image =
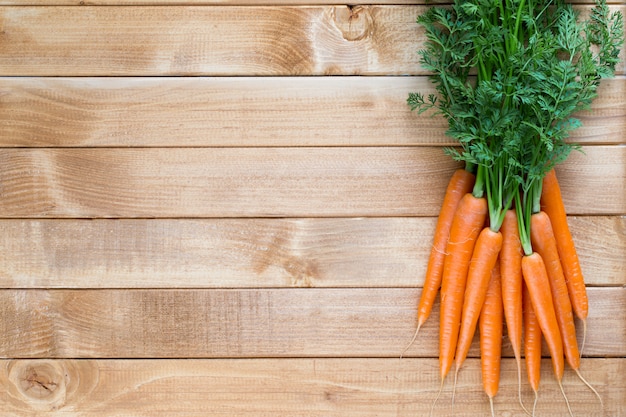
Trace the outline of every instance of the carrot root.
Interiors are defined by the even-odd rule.
[[[601,407],[604,412],[604,404],[601,397],[597,391],[582,375],[579,370],[575,370],[575,371],[579,378],[596,396],[600,402]]]
[[[408,345],[404,348],[400,355],[400,359],[402,359],[407,351],[412,346],[416,339],[418,335],[419,331],[421,327],[421,324],[418,323],[418,325],[412,338]]]
[[[442,392],[444,384],[444,379],[442,379],[441,383],[440,388],[432,404],[431,405],[430,413],[429,416],[432,417],[434,409],[435,406]]]
[[[558,380],[558,382],[561,392],[563,396],[568,409],[568,411],[571,417],[574,417],[573,413],[571,409],[569,401],[565,393],[561,380]]]

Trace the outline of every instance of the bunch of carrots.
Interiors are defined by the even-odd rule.
[[[445,151],[466,166],[452,174],[439,215],[423,290],[418,307],[417,328],[413,341],[432,310],[436,297],[440,292],[439,359],[442,386],[454,363],[455,381],[467,355],[477,327],[479,331],[483,384],[493,412],[493,399],[498,391],[503,327],[505,322],[517,364],[521,407],[521,361],[523,348],[529,382],[537,402],[542,338],[548,346],[555,375],[560,387],[566,362],[592,390],[579,372],[582,347],[578,347],[574,317],[586,323],[588,304],[585,284],[568,224],[555,169],[577,146],[566,140],[570,131],[581,125],[575,113],[589,108],[601,79],[612,76],[623,40],[623,17],[619,12],[611,13],[604,0],[599,0],[585,21],[572,6],[561,1],[537,2],[530,0],[459,0],[449,7],[434,6],[417,19],[426,31],[425,49],[420,51],[421,63],[429,72],[438,93],[427,97],[419,93],[409,93],[408,104],[421,112],[431,109],[448,120],[448,134],[460,144]]]

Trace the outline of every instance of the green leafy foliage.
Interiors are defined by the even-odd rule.
[[[520,207],[536,207],[538,203],[526,200],[539,198],[542,177],[555,165],[562,162],[577,146],[566,141],[570,132],[582,125],[574,114],[589,108],[596,95],[600,80],[613,75],[623,41],[623,17],[619,12],[611,13],[604,0],[597,0],[587,20],[581,21],[579,12],[562,0],[543,2],[532,0],[457,0],[449,7],[433,6],[416,20],[425,29],[426,43],[419,53],[421,65],[430,72],[430,78],[436,89],[436,94],[410,93],[407,102],[412,110],[443,116],[448,122],[447,134],[458,142],[458,147],[445,149],[447,153],[455,159],[477,167],[477,184],[473,193],[481,197],[485,192],[489,203],[491,227],[497,230],[511,202],[521,194]]]

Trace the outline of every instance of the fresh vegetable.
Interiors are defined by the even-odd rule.
[[[453,362],[457,344],[468,270],[476,240],[485,223],[487,212],[487,201],[483,198],[477,198],[472,194],[468,193],[461,199],[452,223],[446,250],[441,290],[440,317],[440,339],[439,348],[440,376],[443,381],[447,375]]]
[[[580,353],[578,347],[574,317],[566,283],[550,219],[545,212],[541,211],[531,216],[531,240],[534,248],[541,256],[544,261],[548,275],[557,321],[562,339],[565,357],[570,367],[576,372],[579,377],[594,393],[599,399],[602,405],[602,400],[597,392],[583,377],[580,372]]]
[[[585,323],[588,313],[588,301],[583,277],[575,246],[569,228],[567,221],[565,208],[562,200],[560,187],[554,170],[552,168],[543,179],[541,201],[541,209],[547,214],[550,219],[556,240],[556,244],[561,261],[568,289],[570,299],[576,316]]]
[[[551,294],[550,286],[544,262],[538,253],[535,252],[530,255],[525,255],[522,259],[522,273],[527,287],[530,300],[538,323],[551,355],[553,370],[560,388],[567,402],[562,385],[564,370],[563,344],[557,321],[556,315]],[[569,403],[567,403],[568,409],[572,415]]]
[[[418,306],[417,323],[417,327],[412,340],[404,350],[403,353],[412,345],[416,338],[422,325],[425,323],[430,314],[437,295],[441,286],[446,248],[449,237],[453,219],[461,198],[472,190],[475,180],[475,176],[471,171],[471,165],[464,169],[457,169],[452,176],[448,184],[438,218],[434,234],[432,247],[428,262],[424,284]]]
[[[483,387],[489,399],[492,415],[495,416],[493,400],[497,393],[499,388],[503,324],[503,311],[500,266],[498,261],[491,272],[484,303],[480,315],[479,323],[480,341],[481,363]]]
[[[518,380],[518,396],[520,404],[524,409],[521,394],[521,351],[523,327],[523,304],[521,296],[523,283],[521,263],[523,253],[521,247],[517,225],[517,219],[514,208],[507,211],[502,224],[501,229],[503,240],[500,256],[501,281],[504,315],[509,338],[513,351],[517,366]]]
[[[542,2],[531,0],[457,0],[450,6],[432,6],[416,21],[425,28],[426,42],[419,59],[437,90],[435,94],[410,93],[407,101],[410,107],[420,113],[431,110],[448,120],[447,134],[458,144],[445,150],[455,160],[477,168],[472,197],[485,202],[488,229],[497,234],[502,229],[501,270],[503,307],[518,367],[518,378],[521,386],[520,355],[521,333],[522,311],[522,279],[528,288],[528,298],[549,348],[555,375],[564,395],[561,381],[564,373],[563,340],[567,342],[568,364],[577,370],[579,360],[573,358],[571,323],[562,294],[562,280],[554,284],[554,296],[541,252],[548,260],[552,276],[554,257],[545,248],[544,234],[534,230],[533,219],[541,216],[542,203],[557,236],[567,223],[559,189],[554,187],[553,169],[579,147],[567,140],[570,131],[582,125],[575,113],[588,109],[596,95],[601,79],[612,76],[623,41],[623,18],[620,12],[611,13],[604,0],[597,0],[588,18],[582,21],[577,9],[561,0]],[[485,275],[472,273],[466,262],[474,257],[486,270],[492,258],[483,258],[481,245],[473,246],[482,225],[456,227],[453,222],[445,252],[441,297],[439,349],[442,384],[456,355],[457,371],[465,356],[475,328],[475,312],[485,296]],[[588,309],[583,281],[575,255],[563,255],[574,246],[567,231],[567,242],[556,242],[571,305],[578,318],[585,321]],[[532,386],[536,393],[539,385],[533,368]],[[574,277],[570,284],[567,268],[571,269]],[[454,217],[462,210],[462,200]],[[418,319],[418,330],[425,321]]]
[[[542,336],[540,327],[532,305],[526,284],[523,284],[523,298],[524,348],[524,353],[528,380],[535,397],[532,414],[534,415],[537,402],[540,379],[542,352]]]
[[[485,227],[480,233],[475,244],[468,274],[465,293],[462,308],[461,323],[455,357],[456,373],[458,373],[467,356],[486,297],[502,245],[502,234]],[[497,271],[499,281],[500,271]]]
[[[578,343],[576,337],[576,331],[570,299],[568,294],[562,267],[557,250],[556,243],[550,220],[545,212],[541,211],[531,216],[531,241],[534,249],[542,258],[545,264],[557,321],[563,341],[565,356],[571,368],[578,371],[580,364],[580,354],[578,348]]]

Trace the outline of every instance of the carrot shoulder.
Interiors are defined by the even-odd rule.
[[[441,289],[440,326],[439,357],[441,380],[445,379],[451,367],[456,349],[461,318],[463,302],[469,265],[475,243],[479,233],[483,228],[487,214],[487,201],[483,198],[478,198],[468,193],[462,198],[454,217],[451,228],[449,240],[446,249],[447,254],[445,258]]]
[[[585,321],[588,314],[588,300],[584,280],[579,261],[573,240],[567,221],[566,213],[561,194],[560,186],[555,173],[554,168],[545,175],[543,181],[541,199],[541,209],[546,212],[551,222],[556,240],[557,247],[566,281],[573,309],[578,318]]]

